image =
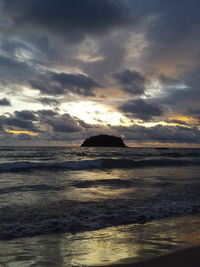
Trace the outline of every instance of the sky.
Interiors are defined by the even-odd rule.
[[[79,145],[86,138],[93,135],[108,134],[119,136],[130,146],[157,146],[200,147],[200,13],[200,0],[57,0],[0,0],[0,145],[54,145]]]

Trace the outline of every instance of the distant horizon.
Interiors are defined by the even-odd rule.
[[[189,145],[185,143],[186,144],[179,143],[181,144],[171,144],[161,143],[156,145],[150,144],[149,145],[145,144],[135,144],[126,142],[125,144],[128,146],[124,147],[125,149],[128,148],[170,148],[182,148],[191,149],[200,148],[200,145],[196,144],[190,144],[190,147]],[[20,144],[1,144],[0,142],[0,147],[81,147],[81,143],[76,144],[64,143],[56,143],[55,145],[55,142],[47,143],[34,143],[36,144],[30,143],[26,143],[24,142]],[[116,148],[117,150],[117,146],[112,148]],[[93,147],[89,147],[87,148],[91,148]]]

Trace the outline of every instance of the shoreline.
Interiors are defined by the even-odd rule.
[[[118,263],[109,265],[93,266],[94,267],[162,267],[171,267],[175,266],[188,267],[196,267],[200,266],[200,245],[198,246],[186,248],[179,250],[163,255],[156,257],[150,258],[143,261],[136,262],[132,263]]]
[[[149,222],[145,224],[134,224],[110,227],[99,230],[82,232],[74,234],[68,233],[61,233],[47,234],[30,237],[18,238],[7,241],[0,241],[0,265],[7,266],[42,266],[62,266],[70,267],[74,266],[107,267],[166,267],[180,266],[183,267],[200,267],[200,214],[176,217],[161,219]]]

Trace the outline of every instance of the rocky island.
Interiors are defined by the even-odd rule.
[[[126,147],[126,146],[121,138],[119,137],[108,135],[100,135],[96,136],[93,136],[85,140],[81,145],[81,147]]]

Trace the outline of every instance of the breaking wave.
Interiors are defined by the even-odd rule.
[[[140,160],[118,159],[95,159],[93,160],[70,161],[60,162],[30,162],[26,161],[22,162],[2,163],[0,165],[0,172],[11,172],[35,170],[43,170],[41,169],[48,170],[65,170],[63,169],[72,170],[78,170],[103,169],[134,168],[157,167],[166,167],[195,165],[199,165],[200,161],[195,159],[195,160],[170,159],[156,159]]]
[[[190,214],[196,213],[200,211],[200,201],[191,195],[187,196],[185,195],[182,200],[174,196],[159,199],[155,198],[144,202],[137,200],[126,199],[120,200],[113,199],[100,202],[83,202],[68,200],[51,203],[47,206],[45,204],[38,207],[21,207],[17,206],[9,207],[0,210],[4,215],[0,222],[0,240],[6,240],[14,238],[33,236],[43,234],[48,234],[58,232],[77,232],[82,231],[95,230],[107,227],[135,223],[145,223],[152,220],[165,217]]]

